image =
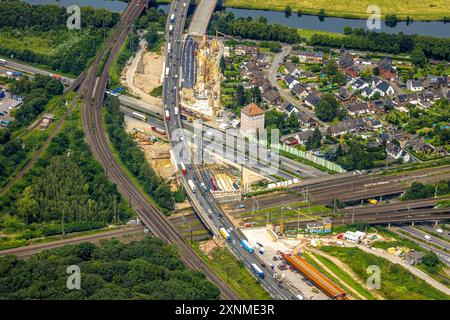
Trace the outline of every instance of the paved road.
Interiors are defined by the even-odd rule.
[[[445,263],[450,266],[450,254],[444,252],[428,244],[423,241],[419,241],[416,239],[417,235],[413,236],[415,237],[412,237],[413,233],[410,233],[410,235],[406,235],[403,233],[394,228],[390,228],[389,230],[395,233],[400,236],[408,239],[416,243],[423,248],[429,251],[433,252]],[[404,230],[402,231],[406,231],[408,230]]]
[[[274,58],[270,67],[268,75],[268,79],[272,85],[272,86],[276,87],[281,96],[290,103],[296,107],[300,110],[304,112],[320,123],[321,125],[326,126],[320,119],[318,119],[315,113],[307,108],[304,107],[300,104],[294,99],[290,90],[288,89],[283,89],[276,79],[276,76],[278,73],[279,66],[283,63],[283,59],[288,56],[291,50],[292,46],[284,46],[281,52],[277,53]]]
[[[193,36],[197,36],[199,37],[205,35],[211,18],[211,16],[217,3],[217,0],[200,0],[200,3],[198,4],[199,1],[197,1],[198,6],[197,7],[193,17],[189,26],[189,32],[188,30],[189,35]]]

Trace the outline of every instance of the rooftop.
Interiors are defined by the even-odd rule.
[[[252,103],[241,109],[241,112],[245,113],[246,115],[251,116],[263,115],[264,113],[264,112],[260,107],[253,103]]]

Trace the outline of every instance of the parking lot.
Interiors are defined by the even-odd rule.
[[[243,229],[242,231],[249,240],[250,244],[255,245],[257,242],[263,244],[265,252],[262,255],[256,252],[254,253],[259,255],[267,266],[266,270],[271,270],[272,275],[277,274],[282,277],[282,281],[290,287],[294,288],[302,294],[306,299],[315,300],[325,300],[329,299],[324,293],[320,291],[308,280],[304,278],[304,276],[295,270],[291,270],[280,257],[277,253],[277,251],[282,252],[292,252],[292,250],[301,244],[301,240],[281,240],[273,242],[266,230],[266,228],[257,228],[253,229]],[[280,270],[280,266],[286,265],[285,270]],[[278,257],[276,259],[274,262],[274,257]]]

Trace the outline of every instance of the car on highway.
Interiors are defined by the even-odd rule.
[[[439,228],[435,230],[437,231],[435,232],[442,233],[443,233],[443,230]]]
[[[429,241],[432,239],[429,235],[424,235],[424,238]]]

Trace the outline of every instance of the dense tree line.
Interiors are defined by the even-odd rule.
[[[81,30],[67,30],[67,23],[68,15],[65,8],[55,5],[31,5],[27,3],[15,0],[0,1],[0,31],[9,32],[12,38],[15,33],[28,32],[38,37],[42,34],[52,33],[77,35],[68,45],[58,46],[58,48],[53,54],[45,54],[33,51],[34,48],[18,49],[5,46],[0,43],[0,55],[14,58],[28,63],[46,65],[60,72],[78,75],[95,55],[97,51],[98,46],[102,41],[108,31],[107,29],[112,28],[120,19],[120,14],[104,9],[95,9],[91,7],[81,7]]]
[[[353,28],[346,27],[344,31],[347,37],[337,37],[324,34],[313,34],[309,42],[311,45],[315,45],[335,47],[342,47],[354,49],[386,52],[395,54],[402,53],[414,53],[418,58],[421,52],[427,57],[442,60],[450,60],[450,39],[446,39],[434,38],[429,36],[407,35],[402,33],[396,34],[389,34],[382,32],[367,31],[361,28]]]
[[[108,132],[114,146],[118,152],[122,161],[134,176],[136,176],[143,188],[155,201],[160,207],[168,210],[172,210],[175,204],[174,197],[169,185],[155,173],[148,163],[143,153],[139,148],[134,140],[124,131],[124,119],[123,114],[119,109],[119,103],[117,98],[113,97],[107,101],[107,107],[106,122]]]
[[[27,27],[42,31],[46,31],[62,27],[66,27],[66,22],[70,15],[64,7],[50,4],[46,5],[32,5],[28,3],[17,0],[4,0],[0,2],[0,14],[2,18],[0,21],[0,28],[8,27],[21,29]],[[111,28],[120,20],[120,14],[116,12],[112,12],[106,9],[95,9],[91,7],[81,7],[81,27],[106,28]]]
[[[178,254],[174,248],[164,244],[161,240],[154,238],[147,239],[129,244],[124,244],[115,239],[103,242],[98,246],[88,243],[66,246],[51,250],[45,251],[26,260],[20,260],[14,256],[8,256],[0,258],[0,296],[4,299],[40,299],[107,300],[141,299],[154,300],[200,300],[219,299],[219,290],[204,277],[199,271],[189,270],[180,262]],[[80,289],[74,290],[69,290],[66,285],[68,278],[67,269],[71,264],[80,267]]]
[[[413,182],[411,186],[406,191],[402,198],[405,200],[409,200],[420,199],[430,198],[436,195],[445,195],[450,193],[450,181],[442,181],[435,185],[430,185],[419,182]]]
[[[267,21],[259,20],[253,20],[251,17],[247,18],[238,18],[237,20],[232,12],[222,11],[218,11],[213,14],[209,29],[212,34],[218,31],[228,35],[236,36],[249,39],[275,41],[289,43],[298,43],[301,39],[301,38],[296,29],[277,24],[267,24]]]
[[[374,168],[379,161],[386,159],[387,155],[385,149],[385,142],[378,146],[372,146],[361,142],[356,139],[346,138],[344,143],[338,145],[337,149],[332,156],[328,155],[327,156],[329,160],[334,161],[348,171],[368,169]]]
[[[3,215],[0,220],[0,229],[6,228],[9,233],[21,233],[28,230],[26,239],[42,236],[62,233],[63,229],[66,233],[99,228],[111,223],[124,223],[134,214],[118,191],[116,186],[109,181],[100,165],[93,157],[88,146],[85,142],[79,114],[73,114],[66,120],[63,130],[55,136],[44,154],[29,172],[0,199],[0,213]],[[8,153],[13,148],[18,149],[17,156],[23,155],[21,142],[8,145]],[[15,218],[8,221],[8,217]]]

